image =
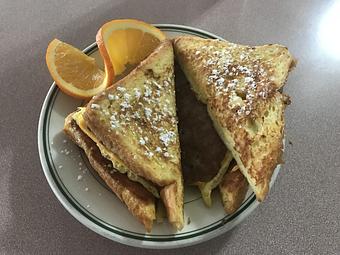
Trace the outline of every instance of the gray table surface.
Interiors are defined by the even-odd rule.
[[[159,251],[138,249],[122,245],[106,239],[89,230],[72,217],[60,204],[47,184],[40,165],[37,147],[37,125],[40,108],[52,81],[45,65],[45,50],[50,40],[56,37],[81,48],[93,42],[98,28],[107,20],[130,17],[141,19],[151,23],[169,23],[189,25],[204,29],[222,36],[230,41],[248,44],[280,43],[286,45],[299,61],[298,66],[290,76],[284,91],[291,96],[292,102],[286,112],[286,139],[292,142],[286,145],[285,163],[269,196],[247,219],[232,231],[205,243],[179,250],[161,251],[165,254],[339,254],[340,229],[340,169],[340,5],[332,1],[279,1],[251,1],[245,0],[225,1],[207,0],[187,1],[127,0],[115,1],[103,0],[47,1],[37,0],[17,1],[1,0],[0,5],[0,80],[0,254],[159,254]]]

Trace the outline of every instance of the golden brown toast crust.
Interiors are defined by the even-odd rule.
[[[217,85],[224,82],[217,78],[225,78],[222,72],[231,80],[241,77],[245,77],[250,74],[256,84],[258,93],[262,88],[267,89],[271,87],[274,90],[278,90],[285,84],[288,74],[296,65],[296,61],[285,46],[275,44],[271,44],[260,46],[251,46],[236,44],[226,41],[199,38],[194,36],[181,36],[174,39],[174,47],[177,59],[181,65],[189,79],[190,83],[194,83],[192,77],[200,83],[208,83],[217,82]],[[203,102],[205,102],[210,93],[214,93],[211,89],[219,89],[218,86],[198,86],[193,88],[196,92]],[[196,62],[189,70],[181,64],[183,60]],[[195,77],[196,72],[201,72],[200,77]],[[210,70],[215,69],[216,73],[212,74]],[[223,85],[219,87],[223,90]],[[263,93],[263,97],[267,93]]]
[[[179,230],[183,228],[184,224],[183,219],[183,207],[179,208],[179,206],[183,205],[184,195],[184,189],[183,180],[179,180],[174,183],[171,184],[166,186],[161,190],[160,194],[165,207],[166,207],[168,220],[175,228],[175,229]]]
[[[283,116],[285,106],[289,100],[278,91],[285,83],[290,69],[294,66],[295,61],[286,48],[279,45],[268,45],[253,47],[240,45],[218,40],[211,40],[194,37],[178,37],[174,42],[176,57],[192,86],[198,98],[208,106],[208,111],[221,138],[232,153],[240,168],[256,194],[258,200],[262,201],[268,192],[270,179],[273,171],[281,159],[284,121]]]
[[[223,178],[219,186],[220,193],[222,198],[222,202],[224,207],[224,209],[227,214],[231,214],[238,210],[242,203],[248,190],[248,183],[246,179],[239,169],[237,165],[233,165],[231,170],[228,171]]]
[[[110,161],[103,157],[95,143],[80,129],[72,118],[72,112],[65,120],[64,131],[71,139],[74,142],[83,149],[91,165],[105,182],[109,187],[128,208],[131,213],[143,224],[147,232],[151,231],[153,223],[156,217],[155,214],[155,200],[152,194],[145,189],[141,184],[132,181],[124,174],[114,171]]]
[[[108,88],[102,93],[94,97],[87,106],[83,116],[87,125],[96,136],[107,148],[113,152],[136,174],[161,187],[165,187],[175,183],[178,187],[183,185],[180,160],[180,150],[178,134],[174,82],[174,58],[172,45],[170,41],[166,40],[134,70],[124,78]],[[178,193],[173,194],[176,198],[176,207],[171,206],[172,212],[168,211],[168,215],[177,215],[168,220],[177,228],[183,225],[183,188],[179,187],[171,190]],[[166,207],[171,201],[164,200],[167,196],[162,196]]]
[[[229,114],[223,109],[223,101],[214,100],[208,107],[209,114],[214,121],[216,129],[224,141],[227,141],[231,151],[234,151],[234,156],[239,165],[243,164],[245,170],[242,171],[253,188],[259,201],[263,201],[269,189],[269,185],[272,174],[277,164],[281,163],[284,120],[283,116],[285,107],[285,102],[280,93],[275,93],[277,94],[269,100],[269,98],[265,103],[261,102],[257,105],[256,117],[252,118],[244,118],[235,123],[230,121]],[[268,107],[274,108],[275,112],[269,111]],[[270,113],[265,117],[267,111]],[[260,116],[262,112],[265,116]],[[228,138],[231,137],[232,141]]]

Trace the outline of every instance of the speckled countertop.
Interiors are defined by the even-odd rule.
[[[206,0],[188,1],[129,0],[113,1],[104,0],[44,1],[40,0],[18,1],[2,0],[0,4],[1,13],[0,18],[0,75],[1,79],[0,110],[0,254],[159,254],[159,251],[131,248],[103,238],[82,225],[64,209],[53,194],[46,181],[40,165],[37,147],[37,125],[40,108],[52,81],[46,69],[44,57],[46,46],[52,38],[57,37],[82,49],[94,41],[97,29],[107,20],[123,17],[133,17],[153,23],[169,23],[190,25],[213,32],[231,41],[249,44],[280,43],[286,45],[299,61],[298,66],[290,76],[285,91],[291,96],[292,102],[286,112],[286,140],[285,163],[269,196],[248,218],[232,231],[205,243],[182,249],[182,254],[340,254],[340,93],[340,1],[279,1],[235,1],[222,1]],[[161,254],[179,254],[178,250],[165,250]]]

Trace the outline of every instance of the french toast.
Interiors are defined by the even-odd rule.
[[[73,117],[74,113],[71,113],[65,120],[64,131],[70,138],[73,142],[83,149],[92,167],[105,182],[107,185],[127,207],[130,212],[143,224],[147,232],[151,231],[153,223],[156,217],[155,206],[155,197],[140,184],[130,180],[127,176],[116,171],[109,160],[102,156],[101,152],[94,141],[82,131],[82,130],[77,124]]]
[[[284,123],[284,110],[289,101],[288,97],[278,91],[284,84],[290,71],[295,64],[295,60],[289,52],[286,47],[278,45],[267,45],[254,47],[235,44],[226,41],[206,39],[192,36],[183,36],[175,39],[173,43],[177,59],[199,100],[207,104],[208,112],[218,133],[232,154],[240,169],[254,191],[258,200],[263,201],[268,192],[270,180],[274,170],[281,161]]]
[[[235,212],[241,205],[243,201],[248,190],[248,183],[246,179],[239,169],[236,163],[230,163],[230,168],[223,177],[221,182],[219,184],[219,189],[221,196],[224,209],[227,214],[231,214]]]
[[[98,95],[92,98],[86,107],[83,115],[86,125],[106,148],[111,151],[136,175],[150,182],[159,188],[161,198],[167,211],[168,221],[178,230],[183,227],[183,180],[181,170],[180,149],[177,125],[174,80],[174,57],[172,45],[169,40],[165,40],[158,48],[125,77]]]

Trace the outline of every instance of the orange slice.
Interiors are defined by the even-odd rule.
[[[84,99],[92,97],[105,89],[110,83],[104,71],[100,70],[94,59],[88,56],[78,49],[57,39],[53,39],[49,44],[46,53],[46,61],[50,74],[60,89],[65,93],[71,96]]]
[[[99,30],[96,37],[96,41],[101,55],[104,61],[105,69],[109,80],[113,81],[115,75],[120,75],[130,66],[135,66],[148,56],[166,37],[164,33],[155,27],[151,25],[141,21],[130,19],[125,19],[121,20],[113,20],[103,25]]]

